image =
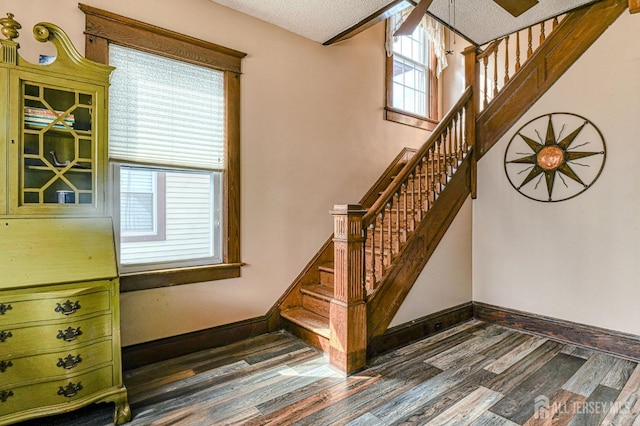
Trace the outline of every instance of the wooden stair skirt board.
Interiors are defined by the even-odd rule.
[[[474,318],[484,321],[536,334],[553,339],[605,352],[640,362],[640,336],[554,318],[491,305],[479,302],[473,302]]]

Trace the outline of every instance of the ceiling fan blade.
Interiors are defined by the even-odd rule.
[[[394,36],[405,36],[413,34],[414,30],[418,25],[422,18],[426,13],[433,0],[421,0],[415,7],[398,29],[395,31]]]
[[[531,8],[539,2],[536,0],[494,0],[494,2],[498,4],[508,12],[515,17],[517,17]]]

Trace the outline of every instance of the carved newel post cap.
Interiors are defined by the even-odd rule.
[[[360,204],[336,204],[338,205],[334,205],[333,210],[330,212],[336,214],[354,212],[366,212]]]
[[[18,22],[13,19],[14,15],[11,13],[7,13],[7,18],[0,18],[0,25],[2,25],[0,31],[6,39],[11,41],[19,36],[18,30],[22,28]]]

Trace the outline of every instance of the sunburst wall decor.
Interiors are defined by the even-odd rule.
[[[592,122],[581,116],[570,113],[551,113],[536,118],[523,125],[511,139],[505,151],[504,164],[507,177],[512,186],[523,195],[536,201],[549,202],[563,201],[575,197],[593,185],[602,171],[606,157],[606,145],[601,132]]]

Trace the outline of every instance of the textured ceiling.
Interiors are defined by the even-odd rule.
[[[212,0],[215,2],[271,23],[302,36],[318,42],[324,42],[361,21],[383,7],[393,2],[393,0]],[[594,2],[594,0],[539,0],[538,4],[517,18],[512,17],[492,0],[434,0],[428,11],[443,22],[455,27],[459,33],[477,44],[483,44],[504,35],[565,12],[585,4]]]
[[[453,4],[448,0],[434,0],[429,9],[429,13],[456,28],[458,32],[477,44],[481,45],[487,42],[552,17],[559,15],[588,3],[593,3],[593,0],[539,0],[539,3],[521,15],[515,18],[498,5],[492,0],[456,0],[455,5],[455,16],[453,12]]]

